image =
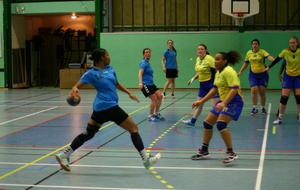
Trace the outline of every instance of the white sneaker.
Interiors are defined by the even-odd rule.
[[[154,156],[150,155],[149,154],[149,158],[148,158],[146,163],[144,163],[145,168],[148,169],[153,165],[158,162],[161,157],[161,154],[159,153]]]
[[[63,153],[60,153],[55,156],[56,158],[56,159],[60,165],[62,169],[64,169],[66,171],[71,171],[70,167],[69,166],[70,162],[69,164],[69,158],[64,155]]]
[[[277,119],[272,123],[275,124],[282,124],[282,117],[277,117]]]

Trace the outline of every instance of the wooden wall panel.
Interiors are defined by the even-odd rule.
[[[122,19],[122,14],[123,0],[114,0],[113,3],[113,24],[116,26],[121,26],[123,24]]]
[[[209,9],[210,13],[209,17],[210,15],[210,20],[209,24],[212,25],[220,25],[221,9],[221,2],[223,1],[219,0],[210,0]]]
[[[144,0],[144,25],[147,26],[153,26],[154,24],[154,4],[153,0]]]
[[[165,11],[166,13],[166,26],[175,26],[176,22],[175,24],[175,4],[176,0],[167,0],[165,1],[166,7]]]
[[[276,23],[280,25],[286,25],[286,24],[288,20],[287,15],[287,1],[277,0],[276,9],[277,17],[277,21]]]
[[[198,17],[199,13],[198,8],[199,8],[198,4],[198,0],[188,0],[187,9],[187,17],[188,25],[194,26],[198,24]]]
[[[232,17],[222,14],[222,0],[113,0],[113,24],[118,27],[147,26],[147,28],[138,29],[134,29],[135,31],[142,30],[163,31],[186,30],[194,31],[203,30],[236,30],[236,27],[233,27],[234,22]],[[288,21],[294,16],[291,21],[289,29],[299,29],[300,21],[300,12],[299,10],[295,16],[294,15],[300,6],[300,0],[259,0],[260,8],[259,13],[253,17],[246,19],[246,24],[247,30],[275,29],[279,30],[288,24]],[[163,26],[159,28],[149,28],[149,26]],[[224,29],[223,25],[233,25]],[[183,26],[197,26],[184,28]],[[133,29],[130,28],[124,31],[129,31]],[[212,26],[219,26],[217,28]]]
[[[287,0],[288,2],[288,14],[287,12],[288,17],[288,21],[290,20],[295,13],[299,8],[300,4],[299,6],[299,0]],[[296,16],[291,20],[290,25],[300,24],[299,23],[299,16],[300,12],[298,11]]]
[[[143,26],[144,24],[144,20],[143,7],[144,9],[143,4],[143,0],[133,0],[133,25],[136,26]]]
[[[133,3],[132,1],[134,0],[123,0],[123,8],[122,6],[123,10],[122,12],[123,20],[123,25],[126,26],[132,26],[133,24]]]
[[[202,26],[206,26],[209,25],[209,18],[210,20],[209,15],[209,0],[200,0],[198,4],[199,8],[198,6],[198,13],[199,11],[198,18],[199,16],[199,21],[198,25]]]
[[[186,26],[187,24],[187,12],[188,12],[187,8],[187,4],[186,0],[176,0],[176,25],[179,26]]]
[[[267,6],[265,10],[266,19],[266,23],[265,24],[275,25],[276,23],[276,19],[277,15],[275,9],[276,11],[276,0],[266,0],[266,4]]]
[[[255,24],[260,25],[264,25],[265,23],[265,10],[266,8],[265,3],[266,5],[266,0],[259,0],[260,5],[259,6],[259,12],[258,14],[254,16]]]
[[[163,0],[154,0],[154,21],[156,26],[164,26],[165,24],[165,18],[166,20],[165,13],[166,15],[165,8],[165,1]]]

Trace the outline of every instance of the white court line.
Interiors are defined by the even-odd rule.
[[[0,125],[1,125],[12,122],[18,120],[28,117],[41,113],[46,111],[50,111],[49,110],[57,108],[59,106],[55,106],[50,108],[37,112],[27,115],[20,117],[7,121],[0,123]]]
[[[101,187],[92,187],[76,186],[62,186],[46,185],[39,185],[23,184],[2,184],[0,183],[1,186],[19,187],[29,187],[52,188],[69,189],[101,189],[118,190],[132,190],[137,189],[135,190],[139,190],[142,188],[117,188]],[[143,190],[160,190],[160,189],[144,189],[143,187]],[[165,190],[166,189],[162,189],[161,190]]]
[[[258,172],[256,182],[255,190],[260,190],[261,186],[262,176],[264,163],[265,157],[266,148],[268,133],[269,123],[271,108],[271,102],[269,105],[268,112],[266,120],[265,129],[263,140],[261,151],[261,156],[260,156]]]
[[[160,169],[179,170],[214,170],[239,171],[256,171],[259,169],[239,168],[208,168],[190,167],[158,167],[157,166],[153,167],[156,169]],[[102,165],[77,165],[73,164],[70,166],[74,167],[99,168],[115,168],[122,169],[126,168],[133,169],[144,169],[144,166],[128,166]],[[0,165],[23,165],[28,163],[22,163],[4,162],[0,162]],[[60,165],[58,164],[51,164],[35,163],[30,165],[43,166],[54,166],[56,167]]]

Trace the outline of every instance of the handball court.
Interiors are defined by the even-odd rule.
[[[139,90],[131,90],[141,101],[141,103],[133,102],[126,93],[119,92],[120,105],[133,119],[138,124],[140,134],[149,153],[154,154],[160,152],[162,156],[161,160],[147,171],[142,164],[141,158],[133,146],[128,132],[111,122],[105,123],[95,137],[71,155],[71,172],[62,171],[55,159],[55,154],[60,152],[79,134],[84,131],[92,110],[91,106],[95,96],[95,90],[83,88],[80,92],[82,100],[78,106],[74,107],[69,106],[66,102],[67,89],[47,88],[33,89],[0,90],[0,189],[18,190],[23,189],[54,190],[63,189],[146,189],[150,190],[165,189],[238,190],[264,190],[283,189],[296,190],[300,189],[300,128],[296,118],[297,114],[295,99],[290,96],[282,125],[272,125],[278,108],[281,91],[267,91],[267,103],[266,108],[269,114],[262,116],[260,112],[255,116],[250,116],[252,105],[249,91],[243,91],[245,104],[242,115],[237,122],[233,121],[228,125],[232,135],[234,150],[239,157],[236,161],[228,164],[221,163],[225,156],[225,146],[215,126],[214,136],[210,144],[210,158],[196,161],[191,161],[190,157],[196,153],[202,142],[202,123],[211,107],[211,103],[207,102],[202,113],[199,117],[195,127],[186,126],[180,120],[192,118],[191,103],[197,99],[197,90],[176,90],[176,99],[171,99],[169,95],[161,104],[161,113],[167,121],[151,122],[146,120],[148,113],[150,100],[145,98]]]

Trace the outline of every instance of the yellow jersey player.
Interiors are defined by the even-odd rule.
[[[272,123],[275,124],[280,124],[282,123],[283,115],[286,109],[286,105],[288,101],[290,93],[294,89],[295,96],[298,110],[298,117],[300,114],[300,55],[299,42],[297,37],[296,36],[292,36],[289,40],[289,48],[284,49],[278,56],[271,64],[268,68],[264,69],[267,71],[277,63],[283,58],[285,59],[286,63],[286,70],[284,74],[284,76],[282,80],[282,93],[280,101],[279,109],[279,113],[277,119]],[[300,124],[300,119],[298,119],[298,124]]]
[[[243,65],[238,73],[239,77],[249,64],[250,64],[249,80],[251,91],[251,96],[253,107],[250,114],[252,116],[258,113],[257,105],[258,99],[258,93],[260,97],[261,108],[261,112],[264,116],[266,113],[265,105],[266,101],[266,89],[268,84],[269,78],[268,72],[264,71],[266,67],[265,63],[265,59],[269,59],[267,60],[272,61],[276,60],[265,50],[258,48],[260,47],[260,43],[258,39],[255,39],[251,41],[252,49],[248,51],[246,55],[244,64]]]
[[[218,94],[220,95],[220,99],[208,114],[203,123],[204,127],[203,136],[202,147],[197,154],[191,157],[192,160],[199,160],[203,158],[207,158],[210,156],[208,150],[209,144],[211,139],[213,135],[213,125],[216,124],[217,129],[218,129],[225,144],[227,149],[226,153],[226,157],[224,158],[223,163],[229,163],[233,161],[239,157],[233,152],[233,148],[231,136],[229,129],[227,127],[228,123],[232,120],[237,120],[242,112],[242,110],[244,103],[243,97],[241,91],[240,80],[236,72],[229,64],[233,65],[237,63],[241,58],[240,54],[235,51],[229,51],[228,53],[222,52],[217,53],[215,57],[215,66],[218,71],[215,76],[214,85],[207,95],[199,101],[197,101],[192,104],[192,108],[196,108],[200,105],[207,101],[211,98]]]

